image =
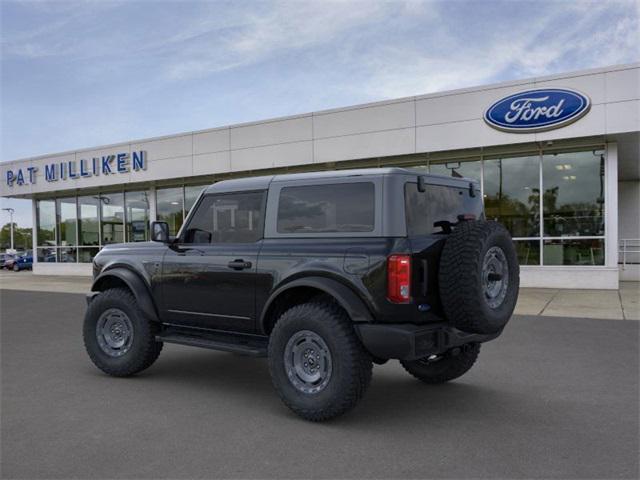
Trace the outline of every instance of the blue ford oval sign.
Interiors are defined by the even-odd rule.
[[[485,121],[494,128],[505,131],[527,133],[558,128],[577,120],[587,113],[590,107],[590,99],[585,95],[574,90],[564,89],[535,89],[521,92],[504,98],[496,102],[487,109],[484,115]]]

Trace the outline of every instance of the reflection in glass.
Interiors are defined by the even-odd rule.
[[[37,261],[41,263],[53,263],[57,262],[56,249],[52,247],[46,247],[42,248],[37,248]]]
[[[209,195],[205,197],[191,219],[184,233],[185,237],[184,242],[197,244],[220,243],[250,243],[262,238],[263,230],[264,202],[264,192],[249,192],[218,195]]]
[[[57,249],[58,258],[57,259],[58,262],[67,263],[75,263],[77,255],[77,249],[68,247],[62,247]]]
[[[83,248],[78,248],[78,261],[82,263],[91,263],[96,254],[98,253],[99,249],[98,247],[87,247]]]
[[[475,179],[480,181],[481,175],[481,163],[478,159],[473,161],[450,161],[447,163],[430,163],[430,173],[443,175],[453,177],[465,177]]]
[[[338,232],[373,232],[375,207],[374,196],[374,183],[365,182],[361,183],[351,183],[286,187],[281,190],[278,204],[277,231],[281,233],[315,233]]]
[[[126,223],[126,240],[129,242],[137,242],[149,240],[149,203],[148,192],[143,191],[137,192],[125,192]]]
[[[507,227],[513,237],[536,237],[540,235],[539,172],[539,156],[529,156],[527,157],[485,160],[484,167],[484,197],[485,211],[487,219],[499,221]]]
[[[56,244],[56,208],[55,201],[51,200],[39,200],[37,203],[37,244],[44,246],[48,245],[53,246]]]
[[[564,239],[560,240],[545,240],[543,261],[544,265],[604,265],[604,239]]]
[[[119,243],[124,242],[124,193],[100,194],[101,212],[102,244]]]
[[[170,235],[176,235],[182,224],[183,220],[183,191],[182,187],[178,187],[174,188],[165,188],[156,190],[157,210],[157,220],[166,222],[169,226]]]
[[[58,245],[64,246],[76,244],[76,214],[77,216],[76,199],[74,196],[69,198],[60,198],[56,200],[58,217]]]
[[[543,159],[543,200],[544,236],[597,236],[604,235],[604,155],[594,155],[592,151],[581,152],[554,154],[544,154]]]
[[[198,186],[185,186],[184,192],[185,198],[185,215],[187,215],[195,203],[195,202],[202,191],[205,187],[203,184]]]
[[[99,222],[98,218],[99,198],[96,196],[83,196],[78,198],[78,214],[79,244],[81,245],[99,245]]]
[[[457,224],[459,214],[472,214],[479,218],[482,213],[482,206],[480,201],[476,201],[468,195],[464,189],[454,188],[438,185],[427,184],[424,192],[418,191],[417,183],[406,183],[405,188],[405,210],[407,233],[411,236],[438,234],[442,233],[444,226],[441,222],[446,222],[450,224]]]
[[[539,240],[526,240],[520,241],[514,241],[518,258],[518,260],[520,265],[540,265],[540,244]]]

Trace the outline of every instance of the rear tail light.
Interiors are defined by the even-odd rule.
[[[387,296],[390,301],[396,303],[406,303],[410,300],[411,280],[411,260],[409,255],[392,255],[388,257],[387,266]]]

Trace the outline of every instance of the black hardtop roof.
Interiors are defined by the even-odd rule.
[[[266,190],[271,183],[276,183],[301,180],[318,179],[344,178],[349,177],[375,177],[389,175],[418,176],[430,177],[442,179],[446,179],[449,181],[460,182],[460,186],[466,186],[470,182],[477,182],[477,180],[453,177],[437,174],[430,174],[421,169],[417,169],[394,167],[387,167],[383,168],[371,168],[342,170],[322,171],[299,173],[270,175],[264,176],[246,177],[220,181],[211,185],[206,189],[206,193],[221,193],[235,191]]]

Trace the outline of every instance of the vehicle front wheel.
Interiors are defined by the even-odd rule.
[[[467,372],[474,364],[478,356],[480,349],[480,344],[467,344],[462,347],[452,350],[441,355],[435,355],[412,361],[402,361],[400,362],[406,371],[418,379],[429,384],[436,384],[443,383],[458,378]]]
[[[284,403],[299,416],[310,421],[323,421],[343,414],[354,407],[364,394],[370,382],[372,371],[372,360],[361,344],[346,313],[337,305],[323,302],[298,305],[284,312],[278,320],[271,334],[269,344],[269,367],[274,386]]]
[[[133,375],[151,366],[159,356],[163,344],[156,341],[155,337],[158,330],[158,325],[146,319],[138,309],[135,297],[129,290],[122,288],[113,288],[105,291],[96,296],[91,302],[85,315],[83,330],[84,343],[87,352],[93,363],[101,370],[109,375],[121,377]]]

